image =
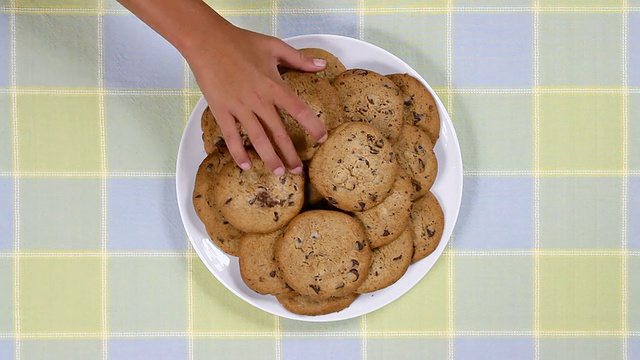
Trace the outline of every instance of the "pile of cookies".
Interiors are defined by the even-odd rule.
[[[242,170],[232,161],[218,125],[208,107],[202,116],[203,141],[207,155],[197,171],[193,200],[195,209],[215,245],[228,254],[238,257],[241,276],[248,287],[261,294],[272,294],[290,312],[306,315],[319,315],[339,311],[349,306],[358,296],[390,286],[403,276],[411,264],[431,254],[440,242],[444,225],[444,214],[438,201],[430,191],[439,170],[433,147],[440,133],[440,119],[434,97],[418,80],[407,74],[382,75],[370,70],[346,68],[333,54],[321,49],[302,49],[310,56],[327,60],[327,67],[319,73],[304,73],[284,69],[281,75],[291,89],[313,109],[329,131],[329,138],[322,144],[317,144],[286,111],[281,111],[281,117],[307,170],[304,174],[275,176],[258,157],[242,127],[238,126],[253,165],[250,170]]]

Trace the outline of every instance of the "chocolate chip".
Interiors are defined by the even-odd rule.
[[[348,272],[351,274],[355,275],[355,280],[352,281],[357,281],[359,278],[359,273],[357,269],[352,269]]]
[[[203,197],[203,195],[201,194],[199,194],[194,197],[198,199]]]
[[[295,240],[295,248],[298,249],[302,248],[302,239],[298,237],[296,237]]]
[[[224,205],[225,203],[225,205],[230,203],[233,199],[232,198],[228,198],[225,202]]]
[[[340,159],[337,160],[337,163],[340,164],[344,161],[340,158]]]
[[[357,241],[355,243],[355,248],[359,251],[363,250],[365,246],[365,244],[363,242]]]
[[[367,141],[370,142],[374,142],[375,138],[372,134],[367,134]]]
[[[427,227],[426,232],[429,238],[433,237],[434,236],[436,232],[435,230],[432,230],[428,228]]]
[[[215,146],[221,148],[219,147],[224,147],[225,145],[225,140],[223,138],[219,138],[215,143]]]
[[[379,152],[379,150],[374,148],[370,147],[370,153],[373,154],[378,154]]]
[[[423,171],[425,168],[426,167],[425,164],[423,160],[419,158],[418,161],[421,171]]]
[[[400,256],[393,258],[394,261],[397,261],[402,259],[402,255],[398,255]]]
[[[344,288],[345,284],[343,283],[339,284],[339,285],[335,287],[335,289],[339,289]]]
[[[224,224],[222,225],[228,225],[229,223],[229,222],[225,220],[226,221],[221,222]]]
[[[404,103],[405,106],[411,106],[413,102],[411,101],[413,100],[406,100]]]
[[[390,235],[390,232],[385,228],[383,232],[382,236],[385,237]]]
[[[328,197],[327,200],[332,204],[337,205],[338,203],[338,201],[331,197]]]
[[[320,290],[321,290],[319,286],[318,285],[314,285],[312,284],[308,286],[317,294],[319,294]]]
[[[369,104],[373,105],[375,104],[374,100],[370,97],[367,97],[367,102],[368,100]]]
[[[274,222],[278,222],[279,220],[279,216],[278,212],[274,212]]]
[[[332,185],[332,189],[333,191],[337,191],[337,186],[336,185]]]
[[[274,270],[273,272],[272,270],[269,274],[270,277],[274,278],[276,275],[276,271]]]
[[[370,198],[372,202],[376,202],[376,201],[378,197],[378,195],[376,194],[371,194],[370,192],[369,197]],[[373,175],[375,175],[374,173]]]
[[[382,139],[378,139],[375,144],[376,147],[381,148],[384,146],[384,140]]]
[[[415,191],[417,192],[421,191],[422,188],[420,184],[414,180],[412,180],[412,185]]]
[[[213,164],[208,164],[206,167],[206,169],[210,171],[213,167]]]
[[[279,178],[281,184],[284,185],[286,182],[286,176],[281,176],[280,179]]]
[[[356,259],[352,259],[351,262],[351,266],[354,267],[358,266],[359,264],[359,263]]]

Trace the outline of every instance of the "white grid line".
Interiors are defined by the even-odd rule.
[[[541,331],[537,333],[542,337],[587,338],[619,338],[624,335],[622,331]],[[416,338],[427,337],[448,338],[450,333],[447,329],[440,331],[370,331],[369,336],[374,337],[384,338],[403,337],[412,337]],[[506,331],[477,330],[473,331],[457,331],[453,334],[457,337],[534,337],[536,333],[532,331]],[[82,333],[66,332],[64,333],[23,333],[19,335],[25,339],[101,339],[101,333]],[[251,332],[195,332],[194,337],[199,338],[271,338],[277,335],[273,332],[264,332],[255,331]],[[357,338],[361,336],[360,331],[326,331],[322,332],[283,332],[282,337],[293,338],[326,337],[326,338],[343,337]],[[188,336],[185,332],[109,332],[109,338],[182,338]],[[0,339],[14,339],[14,333],[0,333]],[[640,338],[640,331],[628,331],[629,337]]]
[[[540,245],[540,156],[539,152],[540,150],[540,104],[539,100],[540,80],[539,68],[540,64],[539,43],[539,0],[533,0],[533,36],[534,40],[533,47],[533,57],[534,61],[533,72],[534,83],[533,90],[533,135],[534,157],[533,161],[534,173],[534,183],[533,200],[534,204],[533,218],[533,226],[534,254],[533,258],[534,280],[533,286],[534,298],[533,310],[534,344],[534,352],[533,356],[535,360],[539,360],[540,356],[540,259],[539,255]]]
[[[629,178],[628,176],[629,164],[628,154],[629,150],[629,116],[628,112],[629,104],[628,81],[628,50],[629,46],[628,37],[628,0],[623,0],[622,25],[622,86],[623,90],[622,97],[622,126],[623,130],[622,153],[622,163],[623,167],[622,184],[622,217],[621,221],[622,231],[621,235],[622,239],[622,280],[622,329],[623,333],[622,340],[622,360],[628,360],[628,324],[629,320],[628,305],[628,288],[629,284],[628,277],[628,234],[627,230],[628,226],[628,190]]]
[[[13,154],[13,171],[14,201],[13,205],[14,209],[14,252],[17,253],[20,249],[20,178],[17,174],[19,170],[19,142],[18,115],[17,94],[15,91],[17,88],[17,62],[16,47],[17,39],[16,24],[17,18],[15,12],[10,12],[9,20],[10,24],[10,64],[11,68],[10,79],[11,93],[10,91],[11,103]],[[14,258],[13,291],[13,295],[14,307],[13,311],[14,319],[14,330],[15,334],[12,338],[14,339],[14,354],[15,360],[21,360],[21,349],[20,296],[20,262],[18,258]],[[15,8],[15,0],[10,0],[10,5]]]

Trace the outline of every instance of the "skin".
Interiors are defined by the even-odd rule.
[[[303,172],[303,165],[278,113],[278,109],[283,109],[290,113],[309,133],[317,142],[324,142],[327,137],[327,130],[310,107],[290,90],[279,75],[277,66],[281,65],[302,71],[315,72],[322,70],[326,63],[322,60],[308,57],[277,38],[249,31],[235,26],[227,21],[201,0],[118,0],[124,6],[178,49],[188,63],[221,129],[230,152],[236,163],[245,170],[252,166],[249,157],[242,144],[235,122],[243,124],[255,149],[268,168],[280,177],[287,169],[296,174]]]

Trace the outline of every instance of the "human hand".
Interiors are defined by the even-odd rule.
[[[320,121],[313,110],[290,90],[278,72],[278,65],[297,70],[314,72],[322,70],[325,65],[324,60],[315,60],[310,58],[276,38],[241,29],[230,24],[224,29],[225,38],[202,43],[186,56],[203,93],[220,127],[227,146],[236,163],[243,169],[248,169],[251,165],[248,155],[242,143],[236,122],[240,123],[245,130],[254,148],[267,167],[280,177],[287,169],[298,174],[303,170],[302,163],[280,117],[278,109],[286,110],[309,133],[312,138],[320,142],[326,140],[327,134],[324,124]]]

